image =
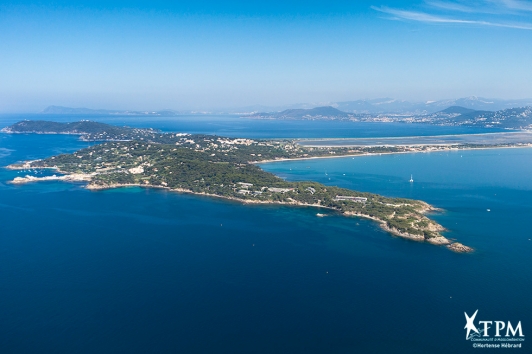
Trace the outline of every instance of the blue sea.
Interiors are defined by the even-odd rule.
[[[150,128],[159,129],[166,132],[183,132],[197,134],[214,134],[228,137],[265,138],[354,138],[371,137],[420,136],[459,134],[469,134],[508,131],[494,128],[489,129],[468,127],[452,127],[434,126],[425,124],[385,123],[309,120],[284,120],[286,121],[243,118],[238,116],[226,115],[185,115],[165,117],[123,116],[81,115],[77,116],[44,114],[14,114],[12,115],[0,115],[0,121],[2,127],[24,119],[33,120],[46,120],[62,122],[78,121],[83,119],[102,122],[115,125],[142,128]]]
[[[446,235],[476,249],[473,254],[456,254],[444,248],[393,237],[368,220],[338,216],[316,217],[317,209],[276,206],[247,206],[234,202],[149,189],[129,188],[93,192],[83,189],[83,184],[52,182],[15,186],[5,182],[21,174],[0,168],[0,353],[467,353],[475,351],[465,337],[465,316],[479,310],[477,320],[521,321],[525,337],[532,327],[532,227],[532,149],[520,148],[389,155],[266,163],[260,167],[289,180],[314,180],[327,184],[398,197],[422,199],[444,210],[430,216],[447,228]],[[474,129],[405,124],[253,121],[236,117],[167,118],[154,121],[134,117],[96,117],[102,121],[133,126],[151,126],[165,130],[253,137],[368,137],[479,133]],[[0,135],[0,166],[23,160],[70,152],[89,145],[70,135]],[[2,127],[18,120],[21,116],[2,116]],[[520,353],[529,352],[532,344],[525,341]],[[76,120],[80,117],[59,117],[55,120]],[[408,182],[412,173],[415,183]]]

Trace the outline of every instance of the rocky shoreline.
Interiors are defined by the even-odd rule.
[[[90,182],[94,175],[90,174],[70,174],[66,175],[56,176],[57,175],[38,177],[27,175],[24,177],[16,177],[9,183],[16,184],[23,184],[32,182],[49,181],[57,181],[80,182]]]
[[[419,242],[426,242],[434,245],[445,246],[450,250],[459,253],[472,253],[474,249],[457,242],[453,242],[438,233],[445,230],[440,224],[432,223],[435,227],[434,231],[438,232],[437,236],[427,239],[422,235],[418,235],[402,232],[394,228],[389,228],[384,220],[372,216],[359,213],[349,213],[345,212],[340,214],[348,217],[351,216],[360,217],[373,220],[379,224],[381,228],[392,235]],[[157,188],[180,193],[184,193],[225,199],[239,202],[245,204],[272,204],[322,208],[337,212],[340,212],[333,208],[327,207],[317,204],[308,204],[295,201],[291,202],[266,201],[248,200],[206,193],[198,193],[190,190],[179,188],[172,189],[168,187],[136,184],[132,184],[98,185],[90,184],[85,187],[90,190],[101,190],[125,187],[134,187]],[[441,209],[432,207],[429,203],[425,203],[425,208],[420,212],[423,213],[434,211],[441,211]]]

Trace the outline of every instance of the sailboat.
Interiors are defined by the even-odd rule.
[[[415,182],[414,181],[413,178],[413,175],[411,175],[411,177],[409,181],[411,183]]]

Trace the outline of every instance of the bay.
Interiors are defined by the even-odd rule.
[[[166,132],[183,132],[197,134],[212,134],[229,137],[238,137],[262,139],[275,138],[352,138],[375,137],[448,135],[453,134],[470,134],[492,132],[501,132],[506,130],[494,128],[489,129],[474,127],[437,126],[425,124],[361,122],[314,120],[274,120],[254,119],[231,115],[184,115],[164,117],[87,115],[19,114],[0,115],[0,124],[6,126],[24,119],[33,120],[45,120],[63,122],[69,122],[83,120],[91,120],[121,126],[159,129]]]
[[[486,150],[295,161],[264,164],[263,168],[291,180],[309,180],[392,196],[422,199],[445,210],[432,216],[449,230],[447,234],[477,249],[470,255],[455,254],[443,248],[392,237],[371,221],[334,215],[318,218],[316,209],[269,206],[246,206],[233,202],[147,189],[131,188],[94,192],[83,190],[83,185],[51,182],[16,186],[5,183],[19,174],[15,171],[0,170],[0,348],[7,353],[181,352],[262,353],[342,353],[347,352],[382,353],[466,353],[474,350],[465,339],[464,310],[470,314],[479,308],[479,318],[522,321],[526,333],[532,313],[529,297],[532,292],[531,240],[532,191],[530,149],[498,149]],[[72,151],[88,145],[70,135],[0,135],[0,165]],[[266,134],[284,130],[280,123]],[[392,129],[381,134],[398,134]],[[414,183],[407,182],[413,173]]]

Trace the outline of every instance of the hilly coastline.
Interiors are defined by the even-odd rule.
[[[459,126],[508,129],[532,129],[532,106],[528,106],[517,108],[513,108],[495,111],[476,110],[460,106],[451,106],[438,112],[427,114],[387,114],[351,113],[345,112],[330,106],[325,107],[318,107],[311,109],[292,109],[279,112],[266,112],[247,115],[246,117],[258,119],[315,120],[337,120],[357,122],[396,122],[428,124],[446,126]]]

